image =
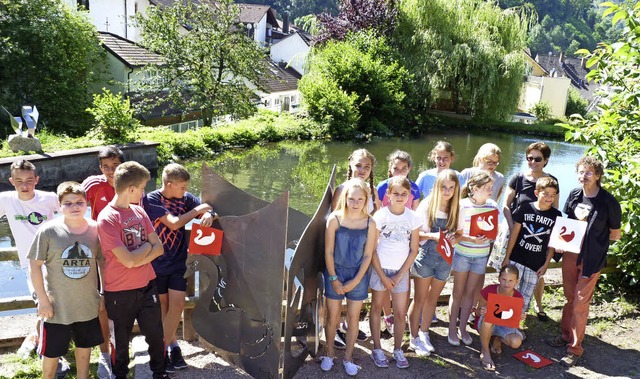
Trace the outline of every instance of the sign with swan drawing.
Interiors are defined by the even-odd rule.
[[[515,358],[536,369],[552,364],[552,361],[536,353],[532,350],[528,349],[528,350],[521,351],[513,355]]]
[[[445,260],[450,266],[452,263],[454,250],[452,245],[446,237],[446,233],[442,230],[440,230],[440,235],[436,249],[437,251]]]
[[[479,236],[484,235],[487,239],[494,240],[496,239],[498,231],[498,222],[499,212],[496,208],[495,210],[474,215],[471,216],[470,225],[470,230],[469,235],[473,237],[474,236]]]
[[[192,226],[188,251],[191,254],[216,255],[220,255],[221,251],[223,236],[224,234],[222,230],[203,226],[193,222]]]
[[[485,319],[488,322],[497,325],[514,328],[518,328],[522,313],[524,303],[524,299],[521,297],[515,297],[489,293],[487,301]]]
[[[578,254],[580,252],[587,226],[587,221],[581,221],[564,217],[557,217],[555,224],[552,230],[549,245],[557,250],[561,250]]]

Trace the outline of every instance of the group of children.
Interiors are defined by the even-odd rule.
[[[6,215],[18,249],[21,266],[27,274],[27,283],[37,305],[38,326],[36,332],[25,340],[21,349],[27,355],[35,344],[42,359],[42,376],[46,378],[63,377],[68,369],[61,359],[67,352],[73,338],[78,378],[89,378],[90,348],[100,345],[101,352],[97,373],[99,378],[126,378],[129,364],[129,344],[133,325],[136,320],[149,346],[150,366],[154,378],[168,378],[167,374],[187,366],[176,340],[176,332],[185,303],[186,285],[185,273],[188,241],[185,236],[185,225],[198,216],[202,225],[209,226],[217,216],[210,206],[186,191],[191,176],[183,166],[172,163],[163,169],[161,189],[145,194],[145,187],[150,178],[150,172],[138,162],[125,162],[124,153],[114,146],[108,146],[99,151],[99,167],[103,175],[90,176],[83,183],[65,182],[59,185],[55,194],[34,189],[39,179],[34,165],[24,159],[12,163],[10,181],[16,190],[0,193],[0,216]],[[91,206],[91,219],[85,218],[87,206]],[[62,217],[53,218],[58,211]]]
[[[376,159],[365,149],[356,150],[349,158],[348,180],[335,189],[332,214],[328,217],[325,239],[325,294],[328,313],[325,335],[327,342],[327,355],[321,359],[321,370],[330,371],[335,357],[333,342],[339,323],[342,301],[346,297],[347,303],[346,345],[343,363],[346,373],[355,376],[360,368],[353,361],[354,344],[359,333],[356,327],[363,302],[371,289],[370,329],[373,346],[371,357],[376,367],[389,367],[389,360],[381,347],[381,320],[393,320],[394,340],[393,358],[398,368],[410,367],[401,347],[408,314],[411,349],[419,356],[427,356],[436,350],[429,337],[429,327],[435,316],[437,301],[449,276],[453,275],[453,289],[449,305],[448,343],[454,346],[473,344],[473,340],[466,328],[470,317],[474,311],[481,342],[481,363],[486,370],[495,370],[490,351],[500,352],[502,342],[513,348],[519,347],[524,337],[521,330],[483,323],[488,293],[494,293],[525,298],[525,312],[539,278],[544,274],[555,251],[548,246],[550,231],[560,211],[553,207],[559,188],[556,180],[548,176],[534,184],[534,199],[513,210],[513,225],[504,260],[499,267],[499,284],[483,288],[485,272],[494,241],[481,234],[471,236],[471,217],[498,209],[497,201],[505,183],[505,177],[497,171],[501,152],[497,145],[489,143],[480,148],[474,160],[474,167],[458,172],[449,168],[455,157],[452,145],[439,140],[429,155],[436,167],[422,172],[415,183],[407,178],[412,164],[410,154],[397,150],[389,155],[389,178],[380,183],[374,191],[373,168]],[[436,250],[442,237],[454,248],[451,264]],[[521,225],[549,232],[537,234],[533,248]],[[414,300],[409,298],[410,278],[414,279]],[[393,318],[389,309],[389,297],[393,306]]]

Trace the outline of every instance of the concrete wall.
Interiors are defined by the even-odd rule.
[[[54,191],[59,183],[70,180],[81,182],[88,176],[100,174],[97,155],[101,147],[61,151],[47,154],[38,154],[5,158],[0,159],[0,191],[14,190],[9,181],[11,164],[18,159],[22,158],[27,160],[35,165],[40,178],[37,188],[44,190]],[[137,161],[148,169],[155,178],[158,168],[156,148],[159,144],[155,143],[142,142],[118,146],[124,153],[127,161]]]
[[[554,117],[559,117],[564,116],[568,97],[569,86],[571,85],[570,79],[565,77],[542,77],[528,76],[523,85],[518,109],[529,112],[532,106],[541,101],[547,101],[551,106],[551,112]]]

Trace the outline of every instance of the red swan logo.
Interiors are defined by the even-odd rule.
[[[571,233],[567,233],[567,229],[566,226],[562,226],[561,230],[560,231],[560,237],[566,242],[570,242],[574,239],[575,235],[575,231],[571,231]]]

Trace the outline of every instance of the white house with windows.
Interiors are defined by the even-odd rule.
[[[132,23],[132,17],[139,13],[145,13],[148,7],[156,4],[156,1],[150,0],[62,0],[72,8],[83,8],[87,10],[90,20],[97,30],[102,31],[109,32],[135,42],[140,41],[140,30]]]
[[[273,44],[270,49],[270,58],[277,63],[284,63],[296,70],[301,75],[305,75],[305,67],[311,43],[311,35],[305,32],[298,32],[287,36],[281,40]]]
[[[266,64],[268,69],[266,77],[263,77],[261,83],[262,89],[255,89],[255,92],[259,98],[259,103],[257,107],[280,112],[298,113],[301,101],[301,94],[298,89],[298,81],[301,77],[299,73],[284,64],[278,64],[267,59]]]

